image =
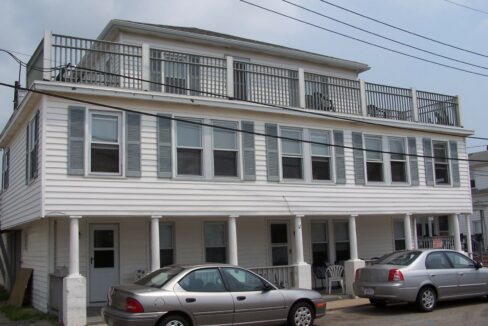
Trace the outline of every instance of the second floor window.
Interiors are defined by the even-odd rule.
[[[90,151],[91,162],[90,169],[91,173],[107,173],[120,174],[121,172],[121,120],[121,115],[117,113],[107,113],[91,112],[91,128]]]
[[[365,148],[370,151],[366,151],[366,173],[368,182],[384,182],[383,162],[382,143],[382,136],[365,136]]]
[[[449,169],[449,162],[447,158],[449,157],[448,148],[448,142],[433,142],[434,165],[435,175],[435,180],[436,184],[450,184]]]
[[[330,144],[330,133],[327,132],[311,131],[310,138],[312,142],[314,142],[311,146],[311,150],[312,158],[311,156],[312,166],[312,180],[331,180],[331,151],[330,146],[324,144]],[[314,144],[319,143],[323,144],[325,145]]]
[[[178,121],[177,124],[177,175],[202,176],[202,155],[203,151],[202,140],[202,127],[201,125]],[[201,122],[201,120],[195,120],[195,122]],[[189,119],[185,118],[185,120],[192,120],[194,119]]]
[[[2,174],[2,190],[7,190],[9,186],[9,172],[10,166],[9,168],[10,162],[10,149],[8,148],[4,150],[3,155]]]
[[[28,123],[27,130],[27,136],[26,140],[27,144],[26,149],[27,150],[26,157],[26,162],[27,166],[26,170],[27,174],[26,178],[27,182],[28,182],[36,178],[38,174],[38,158],[39,136],[39,113],[38,111],[34,118]]]
[[[405,144],[405,140],[402,138],[391,137],[393,138],[389,138],[389,142],[390,152],[394,153],[396,154],[390,154],[391,178],[391,182],[407,182],[407,162],[405,152],[406,154]]]
[[[302,138],[302,134],[301,130],[293,129],[287,129],[283,128],[281,131],[281,136],[289,139],[281,139],[282,161],[282,171],[283,179],[303,179],[303,169],[302,146],[301,140]]]
[[[220,177],[238,177],[238,145],[237,129],[237,123],[220,121],[215,121],[213,124],[217,126],[234,129],[234,130],[223,129],[217,128],[213,128],[213,151],[214,171],[214,175]]]

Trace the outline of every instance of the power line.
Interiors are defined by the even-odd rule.
[[[461,7],[477,12],[487,15],[488,15],[488,11],[486,11],[472,7],[459,3],[453,1],[447,0],[442,0],[444,1],[457,6]]]
[[[308,12],[312,13],[327,19],[332,20],[339,23],[355,29],[369,34],[389,41],[407,47],[426,53],[449,60],[467,65],[486,70],[488,70],[488,67],[483,66],[471,63],[434,52],[403,42],[397,40],[368,30],[345,22],[341,20],[331,17],[319,12],[287,0],[281,0],[284,2]]]
[[[372,42],[366,41],[356,37],[343,33],[332,30],[319,25],[314,24],[304,20],[291,16],[275,10],[267,8],[245,0],[239,0],[242,2],[255,7],[275,14],[310,26],[344,37],[369,45],[391,52],[432,64],[444,67],[450,69],[459,71],[479,76],[488,77],[488,75],[470,70],[458,67],[453,66],[421,57],[383,46]]]
[[[483,57],[488,57],[488,55],[477,52],[457,46],[441,41],[432,38],[400,27],[396,26],[374,18],[368,16],[352,10],[324,0],[318,0],[331,6],[335,7],[353,14],[375,22],[383,25],[418,37],[452,48],[469,53]]]
[[[208,123],[169,116],[164,116],[117,106],[89,100],[85,100],[68,96],[57,94],[47,91],[35,90],[0,82],[0,86],[16,89],[62,99],[96,106],[103,107],[130,113],[134,113],[153,117],[202,126],[243,133],[291,141],[296,142],[313,144],[317,145],[335,147],[354,150],[394,155],[402,155],[411,157],[437,159],[468,162],[479,162],[488,163],[488,160],[482,160],[447,157],[438,157],[430,155],[422,155],[410,153],[406,153],[369,149],[360,147],[341,145],[317,142],[309,140],[299,139],[288,137],[268,134],[259,132],[243,130],[244,129],[213,125]]]

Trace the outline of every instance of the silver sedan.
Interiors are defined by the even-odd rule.
[[[428,249],[430,250],[411,250],[395,252],[379,260],[376,264],[357,270],[354,285],[355,294],[360,297],[369,298],[372,305],[382,308],[386,303],[399,301],[416,303],[419,309],[425,312],[432,311],[439,300],[445,300],[483,296],[488,295],[488,269],[483,267],[481,263],[472,260],[463,254],[450,250]]]
[[[272,325],[286,323],[295,326],[313,326],[314,319],[325,315],[326,303],[319,293],[311,290],[280,289],[253,272],[235,266],[219,264],[207,264],[187,266],[172,266],[160,269],[147,275],[134,284],[114,287],[109,290],[107,306],[102,309],[102,314],[106,323],[111,326],[130,325],[186,326],[209,325]]]

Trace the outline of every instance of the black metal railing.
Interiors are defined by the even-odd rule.
[[[422,91],[417,91],[417,102],[419,118],[419,122],[433,124],[451,126],[459,126],[458,111],[458,104],[457,97]]]
[[[413,103],[412,94],[410,89],[401,88],[384,85],[369,83],[365,83],[366,103],[367,115],[371,117],[390,119],[396,120],[413,121]]]

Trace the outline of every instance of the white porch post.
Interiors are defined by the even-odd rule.
[[[414,249],[418,249],[418,242],[417,225],[417,219],[414,215],[412,220],[413,234],[413,247]]]
[[[344,263],[345,270],[344,275],[345,281],[344,279],[346,293],[354,297],[353,281],[354,282],[356,270],[365,266],[365,262],[359,259],[358,250],[357,240],[356,219],[357,215],[350,215],[348,224],[349,228],[350,257],[350,259]]]
[[[306,108],[306,102],[305,97],[306,99],[305,92],[305,73],[303,68],[299,68],[298,70],[299,88],[299,107],[302,108]]]
[[[312,276],[311,265],[306,263],[304,260],[303,242],[303,238],[302,221],[303,215],[294,215],[294,240],[295,258],[294,263],[296,271],[295,276],[295,286],[299,288],[308,289],[312,289]]]
[[[231,215],[229,216],[228,225],[228,248],[229,246],[228,255],[228,260],[229,264],[234,265],[238,265],[238,257],[237,236],[237,229],[236,220],[238,216],[239,215]]]
[[[63,279],[63,322],[65,326],[82,326],[86,325],[86,279],[79,272],[79,221],[82,216],[70,216],[70,230],[69,253],[69,275]]]
[[[151,216],[151,237],[150,241],[151,245],[151,271],[154,271],[160,268],[160,242],[159,223],[162,216]]]
[[[409,250],[413,249],[412,237],[411,224],[411,214],[406,214],[404,217],[404,225],[405,241],[405,245],[407,250]]]
[[[431,216],[429,216],[428,219],[428,234],[429,238],[432,238],[433,234],[433,227],[432,223],[434,218]]]
[[[471,230],[471,215],[469,214],[465,214],[466,232],[467,250],[468,254],[470,258],[473,258],[473,253],[471,237],[472,237]]]
[[[461,241],[460,236],[460,231],[458,214],[453,214],[449,216],[452,229],[452,233],[454,237],[454,250],[458,251],[462,251]]]

